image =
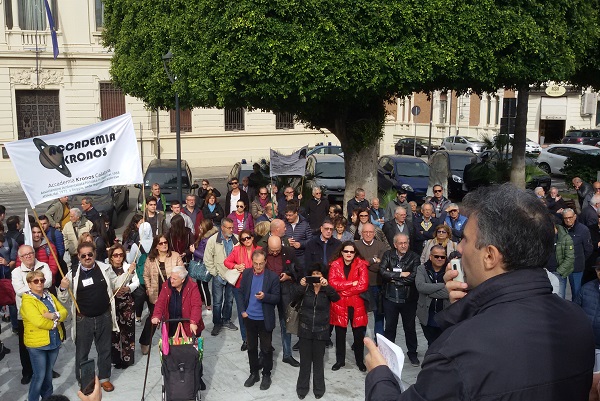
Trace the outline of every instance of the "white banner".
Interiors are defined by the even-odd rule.
[[[4,144],[19,178],[23,189],[32,207],[49,200],[70,195],[81,194],[114,185],[126,185],[142,183],[143,177],[137,143],[131,117],[129,113],[88,126],[58,133],[25,139]]]
[[[270,177],[279,176],[305,176],[307,146],[305,146],[290,155],[284,155],[270,148]]]

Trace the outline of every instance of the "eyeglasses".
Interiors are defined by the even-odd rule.
[[[456,209],[452,209],[454,210],[450,210],[449,213],[458,212],[458,210]]]
[[[277,249],[273,250],[269,249],[268,252],[269,255],[276,256],[281,252],[281,249]]]
[[[168,245],[168,241],[159,241],[157,245]]]
[[[246,206],[242,205],[237,205],[237,208],[243,208]]]
[[[323,227],[321,228],[325,231],[333,231],[333,227]]]
[[[368,214],[359,214],[359,217],[368,217]]]
[[[232,230],[233,228],[233,226],[229,226],[223,225],[220,227],[223,229]]]
[[[447,234],[447,231],[443,230],[437,230],[438,235],[439,234],[443,234],[441,233]]]
[[[434,193],[440,193],[444,191],[440,189],[441,190],[433,190]]]
[[[113,252],[112,257],[124,257],[124,254],[122,253],[114,253]]]
[[[433,258],[442,260],[446,259],[446,256],[440,255],[431,255]]]
[[[25,257],[29,257],[34,255],[34,252],[28,252],[30,253],[26,253],[20,256],[21,258]]]
[[[82,259],[92,258],[94,257],[94,253],[92,252],[90,252],[85,254],[81,254],[78,256]]]
[[[355,251],[353,250],[342,250],[343,253],[351,254],[355,254]]]
[[[240,240],[242,241],[246,241],[252,239],[252,237],[248,236],[246,237],[241,237]]]
[[[259,195],[268,195],[268,193],[266,192],[260,192]]]
[[[238,185],[238,183],[236,180],[235,182],[231,182],[231,185]]]
[[[36,284],[41,284],[39,283],[43,284],[47,281],[46,280],[45,278],[37,278],[30,281],[30,283]]]

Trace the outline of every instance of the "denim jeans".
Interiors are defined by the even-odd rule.
[[[233,295],[233,286],[224,279],[219,276],[215,276],[212,280],[213,300],[213,323],[216,325],[221,325],[225,322],[230,321],[232,313]]]
[[[281,331],[281,335],[283,350],[283,356],[284,358],[292,356],[291,338],[291,334],[287,333],[286,328],[286,306],[284,301],[280,301],[277,305],[279,321]]]
[[[18,313],[16,305],[8,305],[7,307],[9,311],[9,313],[12,329],[17,330],[18,330]]]
[[[242,341],[247,341],[246,331],[244,321],[241,312],[244,308],[243,303],[243,296],[240,289],[232,286],[233,295],[236,303],[236,307],[238,315],[238,320]]]
[[[111,378],[111,352],[112,330],[112,319],[110,307],[105,313],[99,316],[95,317],[75,316],[76,332],[75,346],[76,350],[76,363],[75,365],[76,379],[80,381],[80,364],[87,360],[93,342],[95,343],[97,354],[98,377],[101,383]]]
[[[374,311],[374,330],[375,334],[379,334],[383,336],[384,334],[384,319],[385,315],[383,310],[379,310]],[[369,289],[376,303],[378,298],[381,291],[381,286],[374,285],[376,286],[369,286]]]
[[[33,368],[33,374],[29,389],[28,397],[28,401],[39,401],[40,398],[45,399],[53,394],[52,375],[53,367],[57,359],[60,347],[56,347],[55,349],[49,350],[41,350],[37,348],[27,348]]]
[[[583,272],[574,272],[570,274],[569,273],[568,279],[569,277],[569,282],[572,294],[572,299],[573,301],[581,289],[581,285],[583,274]]]
[[[552,273],[559,281],[559,292],[558,294],[561,298],[565,299],[566,294],[566,290],[567,278],[564,278],[563,276],[556,272],[552,272]]]

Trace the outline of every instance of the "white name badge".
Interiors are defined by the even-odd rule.
[[[402,268],[394,267],[393,270],[393,272],[402,272]]]
[[[82,282],[83,286],[86,287],[94,284],[93,279],[93,278],[89,277],[91,278],[83,279]]]

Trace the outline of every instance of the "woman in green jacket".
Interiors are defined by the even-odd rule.
[[[28,350],[33,368],[33,375],[29,390],[28,401],[39,401],[40,397],[45,399],[53,394],[52,377],[53,367],[56,361],[61,343],[65,337],[64,330],[59,323],[64,321],[67,316],[67,310],[54,296],[44,289],[45,278],[43,273],[39,270],[27,273],[26,280],[30,290],[22,296],[21,314],[23,319],[24,329],[24,343]]]

